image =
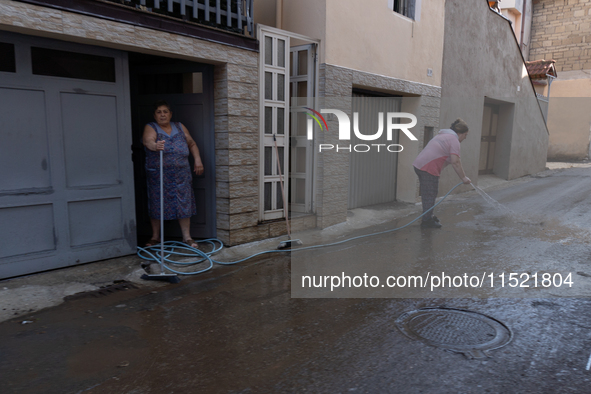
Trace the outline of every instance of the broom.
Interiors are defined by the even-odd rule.
[[[146,280],[167,281],[171,283],[179,283],[180,279],[177,274],[171,273],[166,273],[164,267],[164,233],[163,218],[164,214],[163,212],[164,208],[163,183],[163,152],[161,149],[160,154],[160,241],[160,274],[143,274],[140,278]]]
[[[282,179],[281,164],[280,162],[278,148],[275,134],[273,134],[274,145],[276,154],[279,176],[284,212],[285,217],[288,236],[289,240],[280,242],[278,249],[290,248],[294,245],[298,246],[303,244],[301,240],[297,239],[291,239],[291,232],[289,223],[287,203],[284,189]]]

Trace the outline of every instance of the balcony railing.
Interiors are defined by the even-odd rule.
[[[146,11],[152,12],[187,21],[201,24],[231,31],[242,34],[248,32],[250,36],[254,36],[253,7],[253,0],[106,0],[106,1],[125,5]]]

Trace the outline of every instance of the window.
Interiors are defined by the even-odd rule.
[[[151,74],[138,74],[138,93],[141,95],[166,94],[194,94],[203,93],[203,80],[202,73],[198,72],[193,73],[173,73]]]
[[[391,9],[395,12],[405,16],[411,19],[418,20],[420,5],[420,0],[390,0],[389,3]]]
[[[115,82],[115,59],[110,57],[87,54],[43,48],[31,47],[32,67],[33,74],[39,75],[92,80],[96,81]]]
[[[12,72],[12,73],[16,72],[15,51],[14,44],[8,43],[4,43],[0,42],[0,71],[5,72]]]

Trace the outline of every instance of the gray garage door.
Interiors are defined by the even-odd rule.
[[[400,112],[401,104],[401,99],[394,97],[385,97],[373,96],[367,93],[353,92],[352,111],[359,113],[359,130],[364,134],[374,134],[379,130],[379,113],[383,113],[384,129],[382,136],[378,139],[370,142],[361,140],[352,134],[351,144],[382,144],[380,151],[375,150],[364,152],[361,148],[359,152],[352,151],[350,155],[350,171],[348,208],[350,209],[395,201],[396,197],[396,178],[398,159],[398,154],[387,151],[384,147],[398,143],[398,130],[394,131],[392,141],[387,140],[385,115],[389,112]]]
[[[132,165],[130,154],[131,141],[126,53],[7,33],[0,33],[0,261],[0,278],[9,277],[134,253],[136,244]]]

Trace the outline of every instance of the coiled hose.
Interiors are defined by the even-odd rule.
[[[183,243],[175,241],[168,241],[164,242],[164,249],[165,255],[162,262],[164,268],[173,273],[184,275],[196,275],[207,271],[213,268],[214,263],[222,265],[232,265],[240,263],[260,255],[272,253],[279,253],[294,252],[338,245],[354,240],[388,233],[400,230],[414,223],[443,202],[455,189],[463,184],[462,182],[455,186],[443,196],[443,198],[428,210],[410,222],[402,226],[397,228],[355,237],[340,241],[327,244],[309,246],[295,249],[273,250],[263,251],[233,262],[223,262],[212,259],[211,256],[223,249],[223,243],[219,239],[213,238],[200,241],[198,242],[211,245],[212,251],[208,252],[204,252],[196,248],[191,247]],[[155,245],[147,248],[138,247],[137,255],[144,260],[160,264],[160,259],[157,255],[160,250],[160,245]],[[189,272],[177,271],[166,264],[173,264],[179,266],[189,266],[199,264],[207,261],[207,266],[197,271]],[[181,258],[188,258],[193,257],[197,260],[182,261],[174,260],[170,257]]]

